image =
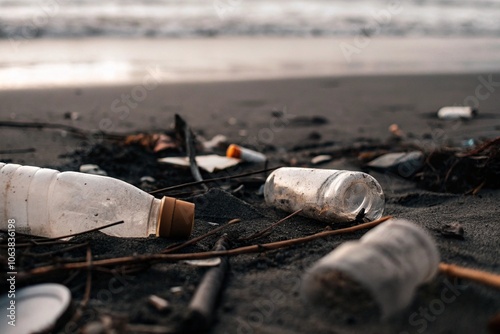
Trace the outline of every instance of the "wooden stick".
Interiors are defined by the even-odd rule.
[[[439,271],[447,276],[460,278],[473,281],[481,284],[500,289],[500,275],[486,272],[474,269],[467,268],[456,265],[444,263],[439,263]]]
[[[209,329],[210,325],[212,322],[216,307],[216,303],[220,294],[229,264],[228,257],[222,257],[221,262],[218,266],[208,269],[197,289],[188,307],[189,311],[184,323],[188,326],[189,332],[197,332]],[[228,249],[228,238],[225,233],[216,243],[213,250],[216,251],[222,251]]]
[[[334,235],[350,233],[374,227],[387,220],[392,218],[392,216],[386,216],[374,221],[336,230],[320,232],[309,236],[264,244],[247,246],[223,251],[212,251],[196,253],[178,254],[158,254],[131,256],[107,259],[93,261],[93,266],[108,266],[139,263],[149,261],[175,261],[199,259],[203,259],[220,256],[230,256],[242,254],[264,252],[264,251],[277,249],[299,244]],[[45,266],[32,269],[31,271],[19,273],[17,277],[20,280],[35,275],[41,275],[64,269],[66,270],[87,268],[88,265],[86,261],[81,262],[76,262]]]
[[[197,164],[196,157],[196,151],[193,139],[193,135],[190,128],[183,118],[179,115],[175,113],[175,128],[178,136],[184,139],[187,156],[189,157],[190,167],[191,173],[196,181],[200,182],[203,181],[200,170]],[[201,184],[206,191],[208,188],[203,182]]]

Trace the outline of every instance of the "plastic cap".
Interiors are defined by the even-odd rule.
[[[228,157],[230,157],[239,159],[241,156],[241,151],[240,147],[234,144],[232,144],[227,148],[226,155]]]
[[[195,205],[192,203],[165,196],[162,198],[159,215],[159,220],[157,226],[157,236],[162,237],[182,238],[189,237],[193,229]]]

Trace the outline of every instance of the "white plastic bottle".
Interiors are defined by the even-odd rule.
[[[375,220],[382,216],[385,204],[384,195],[381,187],[374,177],[361,172],[321,169],[283,167],[277,169],[270,174],[266,181],[264,188],[264,195],[267,203],[288,212],[294,212],[302,208],[301,214],[308,217],[327,222],[341,222],[352,221],[364,208],[364,216],[370,220]]]
[[[338,300],[338,295],[346,296],[358,290],[358,285],[362,286],[378,306],[382,316],[387,317],[399,311],[408,306],[412,299],[418,286],[433,279],[437,273],[440,257],[436,244],[430,235],[416,224],[400,219],[392,219],[378,226],[366,234],[358,241],[345,242],[313,265],[304,275],[301,288],[301,296],[314,304],[343,309],[352,309],[352,300]]]
[[[105,234],[121,237],[146,237],[152,234],[167,237],[186,237],[190,235],[194,220],[194,204],[165,196],[161,200],[123,181],[108,177],[74,172],[61,172],[51,169],[0,163],[0,228],[6,229],[8,220],[15,220],[16,231],[38,236],[55,237],[81,232],[123,220],[125,223],[101,230]]]

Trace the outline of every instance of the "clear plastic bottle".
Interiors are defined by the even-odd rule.
[[[75,172],[60,172],[56,170],[29,166],[0,163],[0,228],[6,229],[8,220],[15,220],[16,231],[44,237],[56,237],[81,232],[123,220],[123,224],[104,229],[101,232],[114,236],[123,237],[146,237],[152,234],[167,237],[186,237],[190,235],[194,220],[194,204],[169,197],[164,197],[160,200],[126,182],[109,177]]]
[[[383,214],[385,202],[382,189],[378,182],[370,175],[360,172],[323,169],[283,167],[277,169],[270,174],[266,181],[264,188],[264,195],[267,203],[288,212],[294,212],[302,208],[301,214],[308,217],[327,222],[338,222],[353,221],[363,208],[365,217],[371,220],[380,218]]]
[[[366,234],[358,241],[345,242],[313,265],[304,275],[301,288],[301,296],[314,304],[353,310],[353,306],[351,293],[358,293],[359,286],[364,288],[378,306],[381,316],[387,317],[405,308],[411,301],[418,286],[433,279],[437,273],[440,257],[436,244],[430,235],[418,225],[402,219],[392,219],[378,226]],[[338,295],[344,295],[344,300],[339,299]]]

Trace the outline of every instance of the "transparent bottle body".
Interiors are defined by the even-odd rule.
[[[305,299],[318,303],[325,294],[324,290],[327,285],[320,283],[334,271],[342,272],[366,288],[371,294],[380,308],[384,317],[388,317],[409,305],[418,286],[433,279],[437,273],[439,262],[439,254],[436,244],[430,235],[420,227],[408,221],[400,219],[393,219],[378,226],[366,234],[358,241],[345,242],[313,265],[305,274],[302,281],[301,294]],[[343,286],[344,291],[349,287]]]
[[[382,216],[385,204],[383,191],[378,182],[371,176],[365,173],[349,171],[322,169],[283,167],[276,170],[267,178],[264,188],[264,195],[267,203],[287,212],[294,212],[302,208],[302,215],[315,219],[327,222],[342,222],[354,220],[363,208],[366,217],[370,220],[378,219]]]
[[[146,237],[151,234],[155,234],[160,206],[160,200],[125,182],[109,177],[72,172],[61,172],[51,169],[0,163],[0,226],[4,229],[9,219],[15,219],[17,231],[45,237],[56,237],[85,231],[123,220],[123,224],[101,230],[107,234],[120,237]]]

